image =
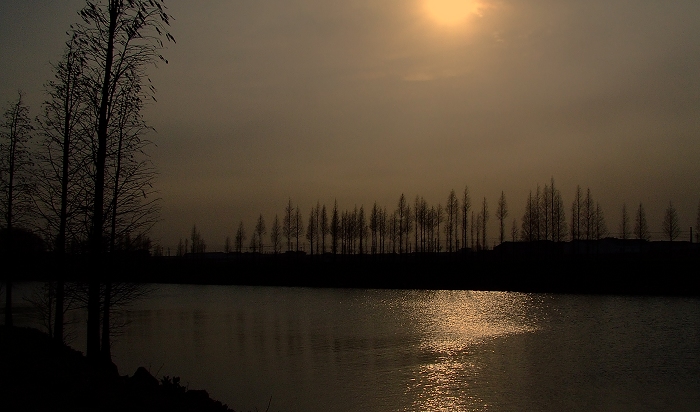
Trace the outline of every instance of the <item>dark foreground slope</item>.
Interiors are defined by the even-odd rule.
[[[204,390],[187,390],[179,384],[177,379],[164,378],[159,382],[142,367],[132,376],[119,376],[114,369],[95,371],[87,362],[81,353],[54,342],[46,334],[31,328],[8,328],[0,325],[0,410],[7,411],[219,411],[231,411],[224,405],[211,399]]]

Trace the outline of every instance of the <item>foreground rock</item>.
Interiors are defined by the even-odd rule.
[[[220,402],[211,399],[205,390],[189,390],[179,384],[179,378],[164,377],[159,381],[143,368],[139,368],[131,377],[118,375],[115,368],[108,368],[98,371],[92,369],[82,354],[64,345],[55,344],[46,334],[31,328],[8,328],[0,325],[0,410],[11,411],[216,411],[226,412],[232,410]]]

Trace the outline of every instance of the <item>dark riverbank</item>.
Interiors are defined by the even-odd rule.
[[[430,255],[345,256],[341,258],[329,256],[305,257],[300,259],[286,258],[251,257],[242,261],[195,259],[163,259],[150,274],[152,282],[321,287],[400,289],[435,289],[509,291],[543,293],[700,296],[693,274],[700,263],[699,256],[667,257],[649,256],[545,257],[500,257],[493,255],[467,256],[436,254]]]
[[[120,376],[114,367],[95,371],[82,354],[64,345],[58,344],[36,329],[0,326],[0,405],[4,411],[180,411],[207,411],[226,412],[231,410],[217,401],[210,399],[205,390],[188,390],[179,384],[179,379],[166,377],[159,381],[144,369],[140,368],[131,376]]]
[[[700,259],[698,245],[685,242],[652,242],[626,251],[603,249],[601,243],[575,244],[569,243],[544,243],[536,244],[518,243],[488,251],[475,252],[342,255],[310,255],[299,253],[263,254],[255,253],[218,253],[190,254],[180,257],[153,257],[137,254],[113,255],[98,266],[98,275],[105,279],[143,283],[230,284],[241,285],[360,288],[477,290],[585,294],[700,296],[700,288],[694,278]],[[23,270],[14,273],[14,281],[56,279],[60,265],[50,255],[22,260]],[[65,280],[85,280],[94,275],[96,266],[78,257],[66,262]]]

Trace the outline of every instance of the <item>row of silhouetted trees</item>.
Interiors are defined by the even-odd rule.
[[[490,218],[489,205],[485,197],[473,208],[468,186],[459,195],[452,189],[443,204],[431,205],[421,196],[416,196],[411,204],[403,193],[393,209],[374,203],[368,211],[361,205],[348,210],[340,210],[336,201],[331,210],[317,202],[306,214],[289,199],[281,219],[276,214],[268,233],[265,217],[261,213],[249,235],[243,221],[240,222],[234,238],[225,237],[224,252],[253,252],[280,253],[284,251],[302,251],[312,254],[369,254],[431,252],[453,252],[461,249],[484,250],[506,241],[528,242],[546,240],[557,242],[576,240],[598,240],[611,235],[600,203],[594,200],[589,187],[585,191],[578,185],[570,209],[565,206],[560,190],[552,178],[549,183],[530,192],[525,202],[525,211],[519,223],[516,217],[508,229],[509,210],[505,194],[501,192],[494,215],[498,223],[498,235],[490,238],[487,233],[487,224]],[[621,239],[651,239],[644,208],[640,202],[631,212],[624,203],[621,209],[618,231],[613,235]],[[675,241],[682,232],[677,211],[670,202],[662,221],[663,240]],[[189,239],[180,240],[176,255],[206,252],[206,247],[195,225]],[[700,241],[700,207],[699,203],[695,239]]]

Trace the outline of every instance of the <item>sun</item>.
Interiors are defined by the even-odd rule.
[[[429,17],[440,24],[450,26],[458,25],[474,14],[479,14],[479,5],[477,1],[473,0],[424,0],[424,8]]]

